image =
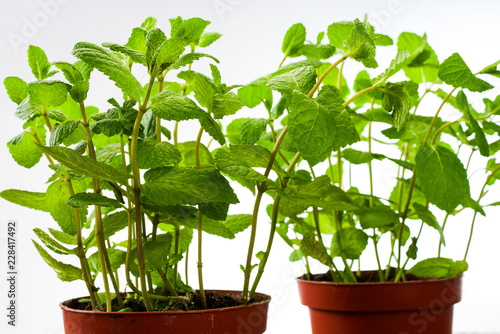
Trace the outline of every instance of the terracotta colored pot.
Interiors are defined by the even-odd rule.
[[[207,334],[261,334],[265,332],[267,324],[267,314],[270,296],[256,293],[256,297],[265,297],[265,301],[245,306],[240,306],[220,309],[184,312],[136,312],[132,313],[83,311],[74,309],[80,297],[60,303],[63,315],[65,334],[154,334],[173,333],[178,334],[183,333],[196,334],[200,333]],[[241,292],[215,290],[216,295],[231,293],[237,298],[241,298]]]
[[[453,305],[461,300],[462,276],[450,279],[424,280],[393,283],[364,283],[352,284],[309,281],[297,278],[301,303],[309,307],[313,334],[452,334]]]

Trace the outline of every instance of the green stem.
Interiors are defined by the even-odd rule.
[[[308,94],[308,98],[309,96],[311,98],[318,89],[321,84],[327,75],[335,68],[340,64],[344,62],[351,54],[352,53],[347,53],[347,54],[343,56],[328,68],[319,78],[314,86]]]
[[[176,221],[175,223],[174,225],[175,231],[174,239],[175,237],[174,244],[174,254],[177,255],[179,254],[180,238],[180,230],[179,225]],[[173,286],[176,287],[177,287],[178,266],[178,261],[174,266],[173,282]]]
[[[495,174],[500,171],[500,166],[499,164],[492,172],[488,177],[485,182],[483,186],[478,199],[477,201],[478,205],[481,199],[484,195],[484,191],[486,187]],[[475,211],[473,216],[473,220],[472,220],[470,233],[467,245],[466,251],[464,257],[464,261],[466,261],[471,243],[472,238],[474,229],[475,221],[477,215],[477,211]]]
[[[207,308],[204,288],[203,281],[203,273],[202,266],[203,268],[202,255],[202,234],[203,220],[203,216],[202,212],[198,209],[198,222],[197,226],[198,232],[198,261],[197,265],[198,269],[199,285],[199,290],[203,309]],[[201,127],[199,131],[195,146],[196,169],[200,169],[201,167],[200,145],[203,132],[203,127]]]
[[[444,220],[442,226],[442,230],[444,234],[444,228],[445,230],[446,223],[450,214],[450,213],[447,212],[447,213]],[[442,257],[441,256],[441,252],[442,242],[443,241],[440,236],[440,239],[438,249],[438,258]]]
[[[149,299],[146,280],[144,255],[143,252],[143,239],[142,222],[141,203],[140,199],[141,195],[140,188],[140,172],[137,159],[137,146],[141,121],[146,111],[147,105],[155,79],[152,75],[150,80],[144,101],[140,108],[136,119],[134,125],[131,138],[131,147],[130,151],[131,157],[131,164],[134,178],[133,184],[135,215],[136,234],[139,274],[142,295],[147,311],[152,311],[151,303]]]

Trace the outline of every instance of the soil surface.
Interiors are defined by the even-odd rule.
[[[198,292],[191,292],[187,294],[185,299],[172,301],[169,302],[165,301],[157,302],[155,305],[155,311],[195,311],[204,310],[201,297]],[[216,309],[246,305],[231,294],[217,294],[211,291],[206,291],[205,294],[207,309]],[[136,299],[131,295],[122,294],[127,312],[145,312],[147,311],[141,300]],[[86,299],[81,299],[67,304],[65,305],[71,308],[79,310],[92,311],[92,304]],[[248,305],[265,301],[265,297],[257,297],[249,300]],[[119,307],[116,298],[112,298],[113,311],[119,311]]]
[[[378,271],[362,271],[360,276],[355,273],[356,278],[358,283],[380,283]],[[332,282],[333,280],[330,272],[327,272],[323,274],[315,274],[311,275],[311,281]],[[405,281],[416,281],[427,280],[425,279],[419,278],[415,276],[410,274],[405,274]],[[385,282],[394,282],[396,274],[396,268],[391,268],[390,272],[389,277]],[[300,277],[300,279],[307,280],[307,275],[305,274]]]

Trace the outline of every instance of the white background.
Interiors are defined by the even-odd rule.
[[[185,18],[196,16],[212,21],[207,31],[221,32],[224,36],[206,51],[219,58],[223,81],[232,84],[246,84],[258,76],[274,71],[281,60],[281,43],[285,32],[293,23],[302,22],[306,26],[309,40],[313,40],[333,22],[368,16],[379,32],[387,34],[396,39],[400,32],[409,31],[421,34],[427,31],[429,44],[433,47],[441,61],[458,51],[474,72],[499,59],[500,1],[430,1],[424,0],[364,1],[274,1],[266,0],[152,1],[83,1],[73,0],[11,1],[2,0],[0,19],[0,38],[1,48],[0,77],[18,76],[27,81],[34,80],[27,64],[26,49],[29,44],[38,45],[46,51],[49,61],[72,60],[70,53],[74,44],[80,41],[125,43],[133,27],[138,26],[147,16],[156,16],[160,27],[168,31],[168,19],[179,15]],[[45,229],[56,226],[49,215],[16,206],[0,199],[0,229],[2,245],[0,249],[0,272],[6,272],[5,228],[8,219],[18,220],[18,258],[19,262],[18,301],[18,328],[6,326],[6,282],[0,274],[0,329],[5,333],[62,333],[61,313],[57,304],[63,300],[86,294],[83,282],[61,283],[51,269],[44,264],[29,240],[35,237],[31,229],[38,227]],[[470,268],[464,279],[464,300],[456,306],[455,327],[456,332],[500,333],[498,242],[500,234],[499,209],[488,209],[488,219],[479,216],[475,237],[469,258]],[[299,303],[294,277],[303,273],[303,267],[288,262],[289,248],[278,239],[259,290],[273,295],[267,333],[310,333],[308,310]],[[44,192],[45,181],[50,174],[48,168],[38,166],[29,171],[15,164],[4,144],[21,131],[22,122],[13,115],[15,106],[0,88],[0,189],[16,188]],[[243,277],[238,264],[244,263],[248,234],[243,233],[231,242],[210,236],[205,239],[205,287],[241,290]],[[448,246],[444,251],[445,256],[459,259],[463,256],[471,215],[467,213],[448,223],[447,236]],[[110,83],[95,89],[95,83],[89,97],[91,104],[103,109],[107,107],[105,101],[112,96],[119,98],[121,93]],[[433,231],[424,231],[425,241],[420,244],[422,255],[434,256],[437,245]],[[266,215],[262,209],[257,250],[264,250],[268,226]],[[240,197],[242,204],[232,212],[250,213],[254,202],[248,192],[239,188],[245,194]],[[376,176],[378,189],[389,189],[389,174],[383,173]],[[382,67],[387,65],[395,50],[380,51],[388,60],[379,61]],[[207,62],[199,62],[194,69],[207,72]],[[358,66],[351,61],[345,69],[347,75]],[[194,262],[191,261],[191,284],[196,280]],[[489,194],[489,202],[498,200],[498,190]],[[373,258],[367,256],[363,263],[373,269]],[[475,96],[469,95],[476,107],[481,108],[480,100]],[[478,185],[472,183],[473,198],[478,196]],[[189,135],[190,127],[181,128],[182,135]],[[260,111],[243,111],[244,116]],[[325,271],[321,266],[315,266],[316,271]],[[499,94],[498,88],[488,96]],[[498,80],[489,80],[498,86]],[[98,85],[102,79],[97,75]]]

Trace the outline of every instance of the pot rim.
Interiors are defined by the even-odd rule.
[[[362,287],[371,286],[369,287],[378,286],[396,286],[410,284],[416,284],[420,285],[430,284],[440,282],[459,280],[463,279],[463,275],[456,276],[451,278],[445,278],[441,279],[435,278],[427,278],[416,280],[396,282],[371,282],[349,283],[340,283],[324,281],[312,281],[300,278],[304,275],[295,278],[296,281],[302,284],[329,285],[334,286],[357,287]],[[313,276],[319,274],[312,274]]]
[[[263,301],[247,305],[241,305],[237,306],[213,309],[190,311],[176,311],[172,312],[168,311],[164,312],[163,311],[127,312],[114,312],[96,311],[76,310],[64,304],[66,303],[84,298],[91,298],[88,296],[73,298],[59,303],[59,306],[63,311],[82,314],[103,316],[110,315],[130,316],[145,315],[154,316],[177,315],[212,313],[217,313],[232,310],[237,310],[251,308],[269,304],[271,300],[271,296],[266,294],[257,292],[256,296],[266,298]],[[240,294],[243,292],[238,290],[205,290],[205,292],[219,292],[233,294]]]

